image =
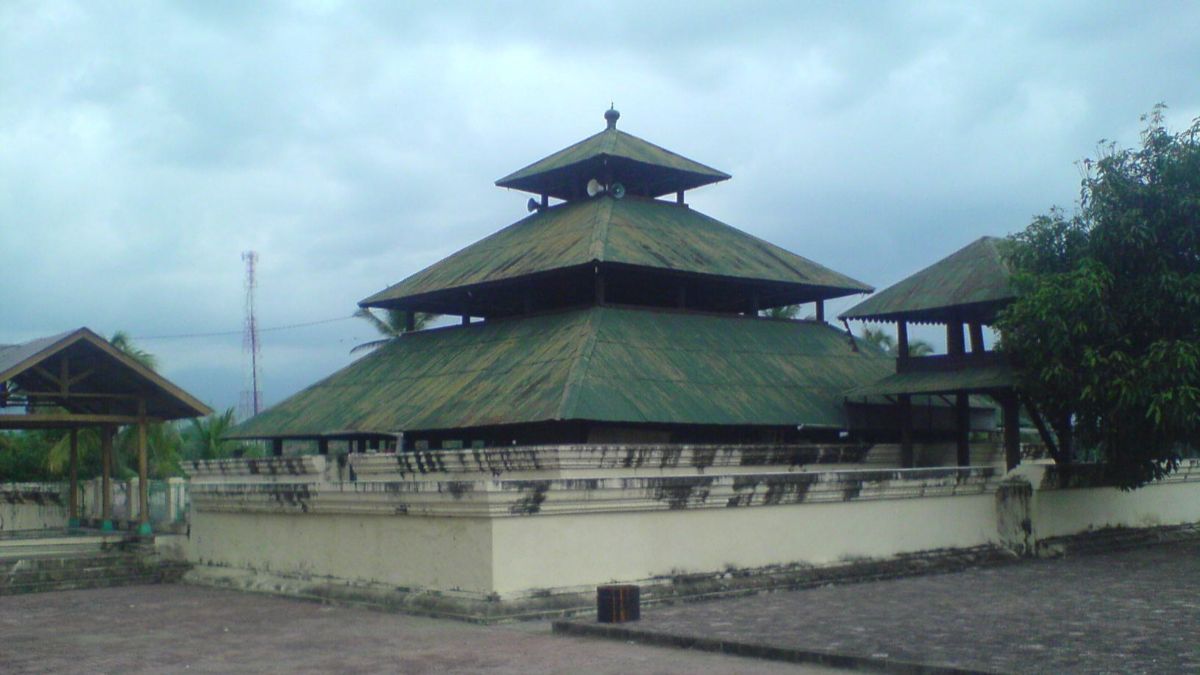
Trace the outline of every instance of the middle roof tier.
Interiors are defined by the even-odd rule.
[[[621,199],[606,194],[594,198],[563,203],[537,212],[453,254],[394,285],[359,302],[361,306],[411,311],[493,317],[595,302],[596,277],[603,276],[604,301],[615,304],[684,307],[700,311],[739,312],[815,301],[872,291],[867,285],[677,203],[632,196]]]

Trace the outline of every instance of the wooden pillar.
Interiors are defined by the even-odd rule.
[[[113,531],[112,512],[112,493],[111,478],[113,459],[113,428],[109,426],[104,426],[100,428],[101,438],[101,462],[102,466],[101,507],[101,531]]]
[[[677,205],[681,206],[685,205],[685,192],[681,190],[682,191],[677,191],[676,198]]]
[[[470,315],[463,314],[461,318],[461,324],[464,325],[469,325],[471,321],[470,320]]]
[[[540,210],[545,211],[548,207],[549,203],[548,202],[549,198],[549,194],[540,194]]]
[[[749,308],[747,315],[750,316],[757,316],[759,312],[760,307],[758,293],[753,291],[751,294]]]
[[[69,510],[68,528],[76,528],[80,526],[78,495],[79,491],[78,484],[78,430],[73,427],[70,431],[69,483],[70,481],[68,506]]]
[[[970,466],[970,448],[969,444],[970,424],[969,396],[965,394],[957,394],[955,403],[956,423],[955,427],[956,436],[957,464],[961,466]]]
[[[595,273],[594,282],[595,303],[598,305],[603,305],[606,301],[606,292],[604,275],[601,272],[597,266]]]
[[[901,444],[901,455],[900,459],[902,468],[913,468],[915,464],[913,441],[912,407],[911,396],[906,393],[898,396],[899,403],[898,407],[900,416]]]
[[[907,322],[900,319],[897,323],[897,353],[899,359],[908,359],[910,355],[908,332],[907,331]]]
[[[1013,469],[1021,462],[1020,439],[1019,403],[1015,392],[1009,391],[1002,398],[1002,408],[1003,434],[1006,464],[1008,471]]]
[[[404,316],[405,326],[405,332],[411,332],[415,330],[415,312],[411,311],[407,311]]]
[[[138,417],[137,429],[138,435],[138,458],[139,492],[138,496],[139,514],[138,534],[143,536],[152,534],[149,518],[148,491],[149,491],[148,472],[147,443],[147,424],[145,399],[139,399],[138,408]]]
[[[964,354],[965,350],[962,321],[952,320],[947,323],[947,354],[958,355]]]
[[[825,322],[825,308],[823,300],[817,300],[815,304],[816,318],[818,322]]]
[[[279,457],[283,455],[283,438],[272,438],[272,445],[271,449],[272,453],[272,456]]]
[[[320,438],[318,441],[318,453],[321,455],[329,455],[329,450],[328,439],[324,438]]]
[[[972,353],[983,353],[985,349],[982,327],[981,323],[969,323],[970,349]]]

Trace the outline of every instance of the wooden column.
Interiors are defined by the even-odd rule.
[[[906,393],[898,396],[899,403],[898,408],[900,416],[901,444],[901,468],[913,468],[915,464],[913,441],[912,409],[911,396]]]
[[[818,322],[825,322],[825,308],[823,300],[817,300],[815,304],[816,318]]]
[[[406,312],[404,317],[405,323],[405,332],[411,332],[415,330],[415,312],[409,311]]]
[[[982,327],[981,323],[969,323],[970,347],[972,353],[983,353],[985,349]]]
[[[907,322],[900,319],[897,323],[897,353],[899,359],[908,359],[910,354],[907,326]]]
[[[461,318],[461,324],[464,325],[469,325],[470,323],[470,315],[463,314]]]
[[[947,323],[947,354],[960,355],[964,353],[965,349],[963,331],[963,325],[961,321],[952,320]]]
[[[113,427],[103,425],[100,429],[101,439],[102,491],[101,498],[101,531],[113,531],[112,512],[112,489],[111,482],[113,445]]]
[[[272,456],[281,457],[283,454],[283,438],[272,438],[272,445],[271,449],[272,453]]]
[[[955,410],[956,414],[956,438],[957,462],[958,466],[970,466],[970,448],[969,444],[970,424],[969,396],[965,394],[957,394]]]
[[[73,427],[70,431],[69,483],[70,481],[68,506],[69,512],[68,528],[76,528],[80,526],[78,497],[78,430]]]
[[[1006,465],[1008,471],[1013,469],[1021,462],[1020,440],[1019,402],[1015,392],[1009,391],[1002,398],[1002,407],[1003,431]]]
[[[318,453],[321,455],[329,455],[329,450],[328,439],[324,438],[320,438],[318,441]]]
[[[595,272],[594,282],[595,304],[600,305],[605,304],[606,298],[606,290],[604,277],[598,267]]]
[[[152,534],[149,518],[148,491],[149,491],[147,449],[147,424],[145,399],[139,399],[138,408],[139,419],[137,424],[138,440],[138,458],[139,492],[138,496],[139,514],[138,534],[143,536]]]

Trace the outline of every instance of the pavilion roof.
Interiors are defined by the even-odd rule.
[[[1012,388],[1015,382],[1010,366],[1000,364],[987,365],[950,371],[925,371],[894,373],[873,383],[855,388],[847,392],[847,398],[887,396],[902,394],[921,394],[930,395],[968,393],[991,393]]]
[[[846,389],[876,381],[893,370],[893,360],[873,350],[853,351],[844,333],[820,321],[789,321],[656,310],[595,306],[588,308],[409,333],[234,428],[231,438],[313,437],[475,427],[562,420],[719,425],[798,425],[843,428],[847,425],[842,397]]]
[[[953,321],[974,321],[990,325],[999,309],[1016,297],[1011,282],[1011,272],[1002,255],[1000,245],[1004,240],[994,237],[983,237],[945,258],[878,292],[842,314],[839,318],[878,321],[906,320],[911,322],[942,323]]]
[[[83,420],[103,421],[138,416],[138,400],[144,401],[146,416],[162,420],[188,418],[210,414],[211,409],[154,371],[114,347],[105,339],[86,328],[79,329],[14,345],[0,345],[0,383],[9,382],[15,385],[8,395],[28,396],[32,394],[39,400],[50,403]],[[23,420],[31,426],[64,426],[66,417],[56,416],[57,422],[44,415],[0,415],[0,426],[21,426]]]
[[[677,154],[632,135],[616,129],[617,111],[610,110],[605,114],[610,123],[605,130],[548,156],[496,181],[496,185],[554,197],[565,200],[586,196],[585,185],[593,178],[607,183],[609,178],[623,182],[631,194],[655,197],[729,179],[730,175]]]
[[[602,195],[594,198],[564,203],[533,214],[461,250],[398,283],[359,302],[364,306],[385,306],[400,299],[503,281],[538,273],[598,263],[615,263],[654,269],[727,278],[784,283],[809,287],[814,300],[872,291],[869,286],[689,208],[666,201],[628,196],[623,199]]]

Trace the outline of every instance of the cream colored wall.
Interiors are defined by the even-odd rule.
[[[190,561],[288,575],[332,576],[345,580],[487,595],[492,587],[491,558],[491,528],[486,519],[446,518],[435,519],[405,516],[293,514],[246,514],[193,511],[189,551]]]
[[[1149,527],[1200,522],[1200,480],[1176,483],[1152,484],[1130,492],[1123,492],[1114,488],[1081,488],[1062,490],[1038,490],[1034,492],[1033,514],[1037,537],[1042,538],[1065,536],[1108,527]]]
[[[978,546],[998,541],[992,493],[968,496],[790,505],[749,508],[700,509],[631,513],[600,513],[507,518],[495,520],[494,589],[504,597],[536,589],[587,586],[614,581],[635,581],[663,575],[719,571],[728,567],[752,568],[795,563],[819,565],[865,557],[878,558],[931,549]]]
[[[0,502],[0,532],[60,528],[65,528],[67,524],[67,511],[65,506],[52,504],[46,505],[40,505],[33,503],[19,503],[13,504]]]

